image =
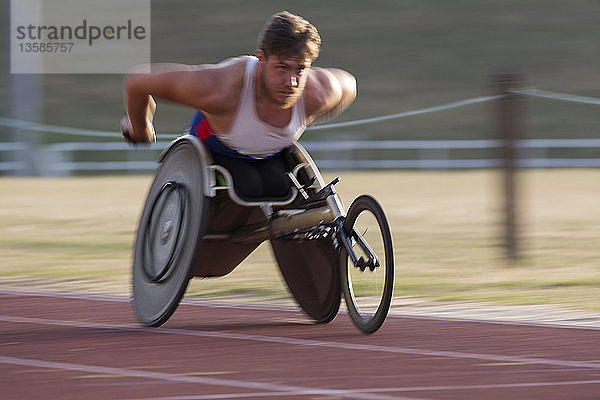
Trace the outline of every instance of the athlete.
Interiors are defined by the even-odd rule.
[[[174,65],[154,65],[148,74],[129,74],[125,80],[125,103],[127,114],[120,126],[126,141],[133,143],[148,143],[156,140],[152,122],[156,106],[154,98],[166,100],[198,109],[190,126],[190,133],[199,137],[211,151],[214,162],[225,167],[232,175],[236,192],[245,199],[284,197],[289,193],[291,183],[288,177],[282,151],[296,142],[307,126],[316,121],[332,117],[345,109],[356,98],[356,81],[353,75],[340,69],[311,67],[320,50],[321,39],[316,28],[303,18],[288,12],[282,12],[272,16],[263,29],[259,37],[256,55],[235,57],[216,64],[194,66]]]

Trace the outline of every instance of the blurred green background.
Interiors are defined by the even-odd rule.
[[[359,98],[339,120],[350,120],[411,110],[491,93],[489,74],[510,67],[524,75],[525,84],[549,90],[592,96],[600,96],[597,74],[600,58],[598,35],[600,1],[528,0],[483,1],[479,0],[362,1],[354,0],[305,1],[267,0],[248,1],[236,0],[204,1],[175,0],[152,0],[152,62],[215,63],[227,57],[255,52],[257,34],[269,16],[284,9],[300,14],[315,24],[323,37],[322,54],[315,65],[343,67],[357,76],[359,85]],[[39,75],[43,89],[40,105],[42,123],[89,129],[117,130],[122,111],[122,75],[59,75]],[[357,138],[398,139],[442,139],[487,138],[494,135],[489,102],[454,110],[329,132],[310,133],[310,140]],[[529,108],[527,136],[548,138],[575,137],[579,138],[598,137],[595,108],[545,100],[534,100]],[[157,131],[163,133],[180,133],[187,125],[192,110],[161,103],[156,121]],[[0,115],[8,116],[9,76],[8,37],[9,1],[4,1],[0,7],[3,24]],[[43,138],[44,142],[77,140],[77,137],[47,134]]]

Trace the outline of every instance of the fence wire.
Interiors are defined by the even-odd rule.
[[[429,113],[438,112],[499,99],[505,95],[495,95],[493,96],[480,96],[416,110],[402,112],[393,114],[350,121],[319,125],[306,128],[312,131],[350,127],[421,115]],[[48,125],[31,122],[15,119],[0,117],[0,126],[41,132],[92,137],[112,138],[117,137],[119,133],[115,131],[92,130],[62,126]],[[584,104],[600,105],[600,98],[581,96],[548,91],[533,88],[529,89],[512,90],[511,93],[519,94],[531,97],[537,97]],[[172,139],[176,134],[158,134],[156,138],[167,139]]]
[[[426,156],[433,150],[466,149],[487,149],[500,146],[498,140],[374,140],[364,141],[303,142],[308,151],[334,152],[367,149],[416,149]],[[64,157],[58,155],[75,151],[144,150],[156,150],[166,147],[170,141],[181,133],[173,134],[158,134],[157,139],[164,139],[151,148],[147,147],[139,147],[133,148],[123,142],[65,143],[50,145],[37,149],[27,149],[27,143],[15,142],[0,142],[0,152],[21,151],[38,152],[42,150],[59,157],[53,162],[58,169],[70,170],[105,170],[109,166],[102,166],[100,162],[80,162],[58,161]],[[345,160],[335,159],[318,161],[325,168],[335,168],[347,164],[349,168],[484,168],[497,166],[498,161],[493,159],[469,160],[436,159],[440,155],[436,153],[434,158],[426,157],[419,160],[365,160],[353,159]],[[352,127],[448,110],[496,100],[507,95],[480,96],[425,108],[369,118],[314,126],[307,129],[313,131]],[[0,117],[0,125],[8,128],[73,136],[118,139],[121,134],[117,131],[93,130],[43,124],[15,119]],[[536,139],[518,141],[517,148],[578,148],[585,147],[600,148],[600,139]],[[509,91],[519,95],[583,104],[600,105],[600,98],[561,93],[532,88]],[[521,159],[521,166],[557,167],[562,166],[600,166],[600,158],[586,159],[553,159],[545,158]],[[154,164],[147,162],[127,161],[123,162],[113,162],[109,169],[152,169]],[[0,171],[17,170],[23,169],[23,162],[0,162]]]

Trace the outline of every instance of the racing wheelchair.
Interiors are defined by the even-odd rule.
[[[237,195],[230,173],[223,167],[213,163],[210,151],[196,136],[187,134],[174,140],[162,154],[140,218],[134,250],[132,274],[134,310],[139,321],[148,326],[159,326],[168,320],[180,302],[191,278],[196,277],[207,278],[227,275],[263,242],[269,241],[282,275],[293,297],[304,312],[317,323],[328,323],[338,315],[342,294],[352,323],[363,333],[372,333],[381,327],[388,313],[391,303],[394,279],[394,259],[391,233],[383,210],[376,200],[367,195],[356,197],[346,213],[334,188],[339,178],[326,185],[312,158],[299,143],[284,151],[292,184],[289,197],[276,199],[245,199]]]

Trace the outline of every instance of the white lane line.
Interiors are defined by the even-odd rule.
[[[123,302],[128,303],[133,300],[130,298],[116,296],[83,294],[73,293],[51,292],[21,291],[17,290],[0,289],[0,295],[28,296],[54,298],[112,302]],[[274,311],[289,312],[300,312],[301,308],[297,306],[285,306],[254,304],[238,304],[225,302],[202,300],[184,299],[179,304],[212,308],[222,308],[252,310]]]
[[[155,329],[141,327],[134,325],[119,325],[95,322],[75,321],[68,321],[40,318],[22,317],[0,315],[0,321],[18,323],[27,323],[44,325],[67,326],[81,328],[120,330],[126,331],[131,330],[145,330],[152,331]]]
[[[268,390],[272,395],[284,396],[288,393],[295,395],[334,395],[349,398],[372,400],[427,400],[421,399],[371,394],[369,389],[364,389],[363,393],[357,393],[354,389],[344,390],[333,390],[264,383],[240,380],[234,380],[173,374],[141,370],[137,370],[70,363],[48,361],[36,359],[0,356],[0,363],[32,367],[65,370],[81,371],[98,374],[117,375],[181,383],[187,383],[261,390]]]
[[[448,385],[440,386],[395,387],[391,388],[371,388],[367,390],[371,393],[396,392],[429,391],[464,390],[491,389],[500,389],[530,387],[565,386],[575,386],[591,384],[600,384],[600,380],[579,380],[577,381],[545,382],[531,382],[498,384],[466,385],[458,385],[452,386]],[[129,400],[195,400],[218,399],[257,397],[269,397],[280,396],[282,393],[265,392],[261,393],[235,393],[208,395],[177,396],[128,399]],[[285,392],[286,396],[302,395],[305,393],[297,392]],[[365,391],[364,389],[355,389],[354,393],[361,393]]]
[[[516,320],[492,319],[494,318],[482,319],[455,316],[435,316],[430,314],[425,311],[421,314],[410,314],[398,312],[391,309],[388,318],[398,318],[424,320],[479,323],[518,326],[586,330],[600,330],[600,327],[588,325],[570,325],[567,323],[520,321],[517,316]],[[302,312],[301,308],[292,306],[255,304],[238,304],[221,301],[197,300],[190,299],[183,300],[180,304],[198,307],[255,310],[285,312]],[[11,295],[74,299],[95,301],[118,302],[131,302],[130,298],[111,296],[54,292],[43,292],[0,289],[0,295]],[[345,310],[340,310],[340,314],[345,314]]]
[[[175,396],[165,397],[161,397],[126,399],[123,400],[213,400],[226,399],[257,398],[278,397],[283,395],[287,397],[290,396],[304,396],[306,392],[267,392],[245,393],[232,393],[208,395]],[[365,391],[359,390],[352,392],[356,393],[362,393]],[[422,400],[426,399],[418,399]]]
[[[486,360],[532,364],[539,364],[600,370],[600,363],[595,362],[573,361],[554,359],[530,357],[510,356],[454,351],[435,350],[350,343],[312,340],[286,337],[242,334],[227,332],[215,332],[174,328],[150,328],[114,325],[110,324],[35,318],[6,316],[0,315],[0,321],[19,323],[27,323],[47,325],[70,326],[84,328],[120,330],[127,331],[143,331],[164,334],[168,334],[225,339],[240,340],[310,347],[339,349],[402,354],[437,357],[467,359]]]
[[[458,385],[454,386],[450,385],[436,386],[406,387],[400,388],[386,388],[385,391],[403,392],[422,391],[432,391],[455,390],[465,390],[488,389],[513,388],[526,387],[566,386],[570,386],[574,385],[577,386],[587,384],[600,384],[600,380],[578,380],[574,381],[564,381],[542,382],[523,382],[517,383],[495,384],[467,385]],[[382,392],[376,389],[373,391]]]
[[[551,328],[564,329],[593,330],[600,330],[600,327],[588,325],[569,325],[566,321],[564,324],[553,322],[543,322],[521,321],[520,322],[518,316],[514,320],[492,319],[480,319],[457,316],[453,317],[436,316],[425,313],[421,314],[411,314],[393,313],[390,311],[389,317],[422,320],[442,321],[455,322],[478,323],[500,325],[520,326],[529,327]]]
[[[22,290],[0,289],[0,294],[3,295],[28,296],[32,296],[39,297],[74,299],[89,300],[99,301],[116,302],[129,302],[130,298],[115,296],[110,296],[87,294],[75,293],[53,292],[43,292]]]

